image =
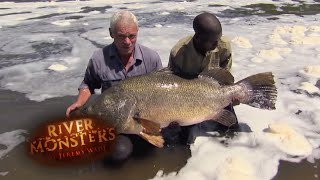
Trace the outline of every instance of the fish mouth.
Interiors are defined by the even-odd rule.
[[[70,117],[73,117],[71,118],[76,117],[82,117],[90,115],[88,113],[88,109],[90,108],[86,107],[81,107],[71,112],[70,113]]]
[[[83,114],[80,109],[77,109],[71,112],[70,113],[69,117],[74,118],[75,117],[79,117],[83,116]]]

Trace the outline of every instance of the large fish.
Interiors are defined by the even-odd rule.
[[[113,125],[118,133],[131,134],[137,134],[152,144],[158,147],[162,147],[164,142],[160,132],[162,128],[167,126],[173,122],[177,123],[181,126],[185,126],[195,124],[207,120],[212,120],[220,123],[226,126],[230,126],[237,123],[235,115],[229,111],[224,109],[228,105],[235,100],[251,106],[263,109],[275,109],[275,104],[277,92],[274,82],[273,76],[270,72],[253,75],[235,83],[232,75],[228,71],[217,68],[201,74],[197,78],[189,79],[180,77],[167,70],[163,70],[145,75],[133,77],[122,81],[117,85],[110,88],[101,94],[94,102],[79,109],[80,114],[85,115],[93,115]]]

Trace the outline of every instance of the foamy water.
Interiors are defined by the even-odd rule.
[[[25,134],[28,132],[25,130],[18,129],[10,132],[7,132],[0,134],[0,145],[5,147],[1,147],[0,154],[0,161],[8,156],[9,156],[8,153],[21,143],[25,141]],[[5,176],[10,172],[8,171],[1,172],[2,171],[1,169],[0,171],[0,176]]]
[[[234,64],[232,70],[236,80],[240,80],[252,74],[268,71],[273,72],[278,90],[277,109],[273,111],[262,110],[244,105],[235,106],[235,110],[240,123],[248,125],[252,132],[241,132],[231,139],[225,139],[205,137],[198,137],[191,147],[192,156],[180,171],[167,174],[160,171],[155,175],[155,179],[270,179],[277,174],[280,160],[296,162],[306,159],[311,163],[320,158],[320,89],[316,84],[320,79],[320,50],[319,46],[320,36],[319,14],[313,15],[298,16],[290,14],[282,15],[260,16],[255,15],[245,16],[229,15],[224,11],[252,4],[252,1],[208,1],[200,0],[192,2],[183,1],[179,2],[169,1],[114,1],[95,1],[22,3],[0,3],[0,14],[11,14],[0,17],[0,45],[1,49],[0,74],[0,87],[6,89],[25,93],[30,100],[41,101],[50,98],[77,94],[77,88],[82,79],[86,65],[94,49],[112,41],[108,33],[109,19],[112,13],[120,9],[126,8],[134,12],[138,17],[140,23],[139,42],[158,51],[162,59],[163,66],[167,66],[169,53],[172,46],[182,37],[193,34],[192,25],[192,19],[202,11],[211,11],[218,15],[223,25],[224,34],[229,37],[232,42]],[[0,151],[0,158],[4,158],[15,146],[25,140],[19,135],[22,131],[19,130],[0,134],[0,143],[10,148]],[[280,7],[287,3],[298,6],[298,2],[282,0],[284,1],[259,0],[254,3],[269,3]],[[308,4],[315,1],[303,1]],[[0,172],[2,176],[8,172]],[[91,10],[87,7],[97,7]]]

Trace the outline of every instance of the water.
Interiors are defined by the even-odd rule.
[[[120,170],[130,174],[135,170],[143,174],[143,163],[150,165],[148,175],[139,178],[172,179],[230,179],[237,177],[243,179],[271,179],[277,175],[281,176],[292,166],[302,167],[301,173],[308,174],[308,179],[318,179],[319,171],[317,166],[320,156],[320,91],[316,84],[320,78],[320,49],[319,2],[310,0],[304,1],[271,0],[247,1],[208,1],[204,0],[190,1],[156,1],[146,0],[118,1],[98,0],[94,1],[64,1],[38,2],[32,1],[0,2],[0,88],[23,93],[15,96],[8,101],[3,101],[3,105],[16,106],[24,114],[35,114],[47,111],[44,107],[59,108],[59,106],[53,106],[53,102],[66,106],[73,101],[64,99],[77,94],[77,87],[82,80],[85,68],[93,50],[113,41],[108,33],[109,21],[112,14],[120,9],[130,10],[137,15],[140,27],[138,41],[156,50],[160,55],[163,65],[167,66],[170,49],[182,37],[193,34],[192,21],[195,16],[204,11],[209,11],[218,15],[223,25],[223,33],[232,40],[233,57],[234,61],[232,72],[237,81],[251,74],[267,71],[273,71],[278,89],[277,110],[273,111],[260,110],[244,105],[234,107],[242,129],[249,127],[252,132],[243,131],[231,139],[224,139],[204,137],[197,138],[190,148],[191,158],[186,151],[173,153],[180,160],[176,167],[166,168],[163,174],[160,167],[169,167],[170,162],[159,165],[161,157],[171,158],[160,149],[160,154],[148,158],[144,162],[135,161]],[[9,178],[26,176],[21,165],[19,170],[14,170],[14,162],[23,157],[16,148],[30,130],[31,116],[27,118],[16,115],[12,123],[6,119],[1,119],[8,128],[1,128],[0,140],[0,153],[5,154],[1,158],[0,162],[6,164],[8,168],[0,169],[2,175]],[[86,171],[82,169],[89,178],[94,171],[101,178],[106,175],[103,169]],[[289,163],[279,173],[278,164],[283,161],[288,162],[304,162],[299,165]],[[76,178],[79,178],[79,173],[68,170],[47,170],[52,173],[73,172]],[[52,65],[62,65],[66,70],[52,69]],[[119,170],[107,176],[119,178]],[[23,101],[22,105],[13,103],[16,96],[21,97],[16,102]],[[276,129],[269,128],[269,124],[278,125]],[[25,118],[24,126],[18,124]],[[152,162],[160,166],[152,168]],[[7,96],[9,91],[0,91]],[[31,166],[30,171],[39,168]],[[64,113],[61,106],[58,112]],[[2,118],[7,117],[4,110]],[[141,169],[135,169],[136,163]],[[9,158],[16,154],[17,158]],[[228,144],[221,144],[222,140]],[[35,176],[42,177],[41,173]],[[10,115],[15,113],[10,111]]]

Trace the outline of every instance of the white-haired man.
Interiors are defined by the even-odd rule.
[[[114,41],[110,44],[101,49],[96,50],[89,61],[85,74],[84,79],[78,88],[79,92],[77,100],[67,108],[66,115],[68,118],[70,113],[84,105],[92,94],[94,94],[94,89],[101,89],[102,92],[128,77],[136,76],[148,73],[162,68],[162,65],[160,57],[157,52],[137,43],[138,29],[138,21],[134,14],[128,11],[120,11],[111,16],[109,32]],[[117,139],[122,139],[124,143],[129,141],[122,136]],[[126,158],[124,154],[122,153],[123,158],[117,158],[120,159]],[[124,144],[121,144],[119,148],[123,148]]]

